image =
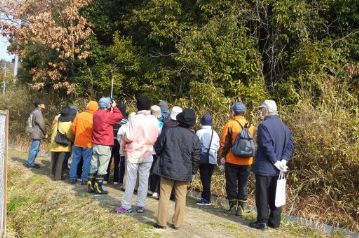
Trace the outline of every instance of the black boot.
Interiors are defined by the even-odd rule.
[[[89,174],[88,179],[87,186],[88,184],[88,193],[94,193],[95,191],[94,187],[95,185],[95,178],[94,174]]]
[[[108,192],[103,189],[103,178],[102,176],[98,176],[96,179],[95,186],[94,184],[94,189],[96,194],[107,194]]]
[[[234,215],[236,213],[238,204],[237,203],[237,199],[230,199],[229,202],[229,208],[225,213],[229,215]]]
[[[239,200],[238,203],[238,204],[236,212],[236,216],[242,216],[245,212],[249,212],[249,210],[247,208],[247,202],[243,200]]]

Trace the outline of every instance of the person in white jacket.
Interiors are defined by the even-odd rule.
[[[219,137],[216,131],[212,129],[212,119],[211,115],[207,113],[201,119],[201,129],[196,132],[196,134],[199,138],[201,142],[201,160],[199,168],[200,172],[200,178],[202,183],[203,189],[201,196],[201,199],[197,201],[197,205],[211,205],[211,180],[214,169],[217,164],[217,153],[220,146],[220,142]]]

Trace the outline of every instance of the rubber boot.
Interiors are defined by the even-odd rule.
[[[245,213],[249,212],[249,209],[247,207],[247,202],[244,200],[239,200],[238,203],[236,214],[236,216],[241,216]]]
[[[229,202],[229,208],[225,213],[229,215],[235,214],[237,209],[238,204],[237,203],[237,199],[230,199]]]
[[[108,192],[103,189],[103,181],[104,181],[102,176],[100,177],[99,175],[96,179],[95,186],[94,184],[94,189],[96,194],[107,194]]]
[[[94,187],[95,185],[95,178],[94,174],[89,174],[88,179],[87,185],[88,189],[88,193],[94,193],[95,191]]]

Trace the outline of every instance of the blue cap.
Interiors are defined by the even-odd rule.
[[[111,98],[109,97],[102,97],[99,101],[99,107],[103,109],[108,108],[109,106],[112,102]]]
[[[237,102],[233,104],[232,109],[234,112],[239,113],[244,113],[246,110],[246,106],[241,102]]]

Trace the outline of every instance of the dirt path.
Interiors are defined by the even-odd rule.
[[[171,228],[163,229],[155,229],[148,225],[146,226],[155,233],[159,234],[155,236],[176,238],[189,237],[198,238],[247,237],[298,237],[309,236],[297,231],[292,233],[291,225],[284,224],[283,229],[278,230],[270,229],[266,231],[259,231],[248,227],[249,220],[253,219],[255,214],[249,214],[242,218],[234,216],[226,216],[223,209],[215,207],[200,207],[196,206],[194,198],[187,197],[187,206],[185,218],[185,224],[178,231]],[[96,205],[103,208],[101,211],[102,215],[106,215],[106,213],[114,213],[116,207],[121,201],[123,194],[117,186],[107,185],[104,187],[109,191],[109,195],[91,195],[86,192],[86,186],[81,186],[78,182],[75,186],[65,181],[54,181],[48,178],[48,183],[55,187],[59,187],[64,194],[65,192],[68,199],[78,196],[83,197],[91,202],[95,201]],[[31,176],[35,173],[42,176],[48,176],[49,172],[49,158],[40,157],[36,161],[42,164],[41,170],[32,170],[24,168],[22,164],[25,160],[25,154],[19,155],[20,152],[10,151],[9,162],[9,166],[17,170],[21,170],[26,176]],[[157,213],[158,201],[152,198],[147,198],[147,205],[145,213],[141,214],[134,213],[130,215],[117,215],[120,216],[131,216],[140,224],[153,224]],[[174,209],[174,202],[171,201],[169,210],[168,223],[171,224],[171,219]],[[133,204],[135,204],[136,195],[133,195]],[[9,176],[9,180],[13,179]]]

